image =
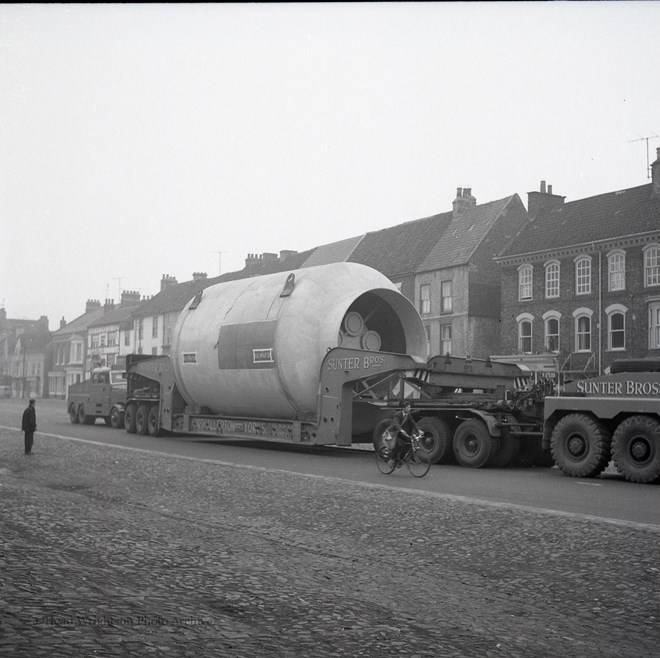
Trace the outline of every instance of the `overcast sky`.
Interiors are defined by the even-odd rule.
[[[213,276],[242,268],[247,253],[298,251],[450,210],[458,187],[470,187],[479,204],[518,193],[524,202],[544,179],[569,201],[647,183],[647,143],[638,139],[660,135],[659,2],[244,4],[3,5],[0,10],[0,301],[11,318],[49,317],[51,331],[83,314],[86,299],[118,298],[120,290],[139,290],[143,296],[157,293],[163,273],[185,282],[198,270]],[[653,162],[660,139],[651,139],[648,148]]]

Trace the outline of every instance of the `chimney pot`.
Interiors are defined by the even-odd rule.
[[[544,194],[546,193],[546,182],[545,180],[541,180],[540,185],[540,192]]]

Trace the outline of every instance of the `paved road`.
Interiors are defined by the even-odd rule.
[[[219,463],[213,461],[135,451],[40,436],[35,456],[23,456],[21,434],[15,430],[0,429],[0,656],[236,656],[410,656],[540,658],[657,658],[660,654],[658,575],[660,533],[649,527],[634,527],[477,503],[386,486]]]
[[[203,441],[193,438],[154,438],[128,434],[105,427],[101,421],[92,426],[70,425],[63,401],[41,400],[37,402],[39,429],[60,436],[73,436],[82,439],[160,452],[214,460],[331,477],[357,482],[382,483],[444,496],[456,496],[501,506],[513,506],[583,517],[596,517],[626,524],[648,524],[660,527],[660,490],[657,486],[639,485],[625,482],[610,468],[603,477],[595,479],[568,478],[555,469],[468,469],[457,466],[434,466],[427,477],[417,481],[400,472],[388,478],[378,473],[374,466],[372,449],[356,455],[354,451],[315,447],[307,448],[263,442],[229,441]],[[0,401],[0,426],[19,427],[24,400]]]

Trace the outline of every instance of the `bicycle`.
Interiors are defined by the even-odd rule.
[[[379,448],[377,452],[377,466],[380,472],[386,475],[390,474],[397,468],[406,465],[411,475],[420,478],[425,476],[428,472],[430,468],[430,460],[427,454],[421,448],[420,440],[423,436],[423,432],[413,432],[411,439],[402,456],[396,458],[392,458],[390,449],[384,445]]]

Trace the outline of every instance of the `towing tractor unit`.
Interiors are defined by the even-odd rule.
[[[578,477],[596,477],[612,462],[622,476],[628,481],[640,483],[652,483],[660,481],[660,360],[633,360],[612,363],[610,374],[590,379],[580,380],[568,384],[560,397],[545,397],[543,446],[550,447],[555,464],[567,475]]]
[[[417,310],[382,273],[356,263],[337,263],[215,284],[199,292],[183,309],[175,325],[170,355],[154,357],[129,354],[126,367],[127,395],[124,422],[126,431],[156,435],[165,431],[217,437],[247,438],[309,444],[350,445],[356,435],[369,436],[383,415],[384,405],[403,372],[411,372],[426,360],[426,332]]]
[[[104,367],[92,369],[90,380],[70,385],[68,389],[66,404],[71,423],[94,424],[97,418],[102,418],[106,424],[115,429],[123,427],[127,385],[123,375],[123,370],[119,370]]]

